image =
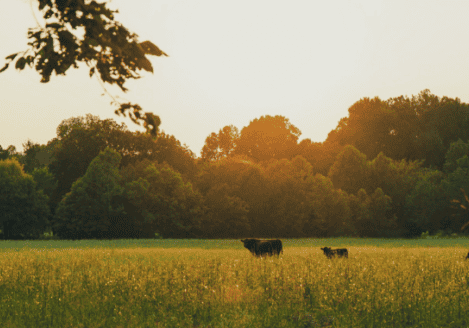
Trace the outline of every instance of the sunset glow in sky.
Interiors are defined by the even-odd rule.
[[[160,116],[162,130],[173,135],[199,156],[207,135],[231,124],[241,129],[254,119],[264,115],[283,115],[302,131],[301,139],[308,138],[314,141],[323,141],[341,118],[348,115],[348,108],[361,98],[379,96],[382,100],[403,95],[416,95],[425,88],[439,96],[457,97],[469,103],[469,1],[381,1],[377,0],[297,1],[143,0],[112,0],[109,7],[119,10],[118,21],[140,36],[140,41],[151,40],[171,57],[150,57],[155,74],[143,73],[143,79],[128,82],[129,93],[123,94],[116,88],[108,87],[109,91]],[[19,72],[12,67],[0,74],[0,145],[5,148],[12,144],[20,151],[27,140],[43,144],[56,136],[56,128],[62,120],[91,113],[103,119],[110,118],[126,123],[130,130],[140,129],[128,119],[122,119],[114,114],[115,108],[95,78],[90,79],[86,67],[69,71],[66,76],[52,76],[50,83],[42,84],[38,73],[28,68]],[[0,67],[4,66],[4,57],[27,48],[27,29],[36,25],[28,0],[3,0],[0,15]]]

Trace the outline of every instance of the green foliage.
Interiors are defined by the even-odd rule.
[[[191,151],[187,145],[183,144],[173,136],[164,133],[160,133],[157,138],[153,140],[152,144],[146,148],[147,152],[151,151],[150,159],[159,163],[165,162],[178,172],[192,180],[197,175],[197,169],[195,159],[195,154]],[[149,137],[139,133],[140,138],[147,138]],[[140,153],[144,151],[139,149]]]
[[[453,99],[446,97],[440,98],[432,94],[427,89],[420,92],[418,96],[407,97],[401,96],[383,101],[376,97],[374,99],[364,98],[352,105],[349,109],[349,116],[341,119],[335,129],[329,133],[327,141],[336,142],[342,145],[352,145],[367,156],[370,160],[382,152],[388,157],[397,160],[423,160],[426,167],[436,167],[441,169],[444,162],[444,155],[447,151],[451,143],[459,139],[469,140],[469,105],[460,102],[459,98]]]
[[[257,161],[265,161],[271,159],[281,159],[285,158],[290,159],[296,154],[297,141],[302,132],[298,128],[289,122],[289,119],[278,115],[274,117],[267,115],[251,121],[248,126],[243,128],[237,143],[235,153],[238,155],[244,155]]]
[[[116,151],[106,147],[105,151],[101,152],[91,163],[88,168],[85,175],[74,182],[70,193],[67,193],[60,203],[56,211],[54,228],[58,235],[64,238],[71,238],[75,239],[86,238],[109,238],[112,230],[112,224],[111,217],[117,213],[110,207],[110,202],[112,195],[123,193],[119,183],[119,175],[118,168],[121,157]]]
[[[414,230],[413,235],[419,235],[426,230],[432,233],[445,228],[449,220],[450,211],[449,210],[450,205],[449,198],[443,184],[444,175],[440,171],[434,170],[427,170],[422,172],[420,177],[413,190],[406,196],[406,216],[407,220],[413,227]]]
[[[450,173],[446,177],[442,184],[445,191],[448,196],[448,204],[450,199],[456,209],[453,214],[449,226],[454,231],[464,230],[467,226],[466,222],[469,222],[469,214],[467,210],[469,207],[469,201],[464,191],[469,190],[469,158],[466,154],[464,156],[456,160],[456,168]]]
[[[267,181],[267,189],[265,190],[267,205],[267,210],[265,214],[268,219],[263,228],[263,235],[272,236],[300,236],[304,235],[303,229],[312,213],[312,209],[310,205],[310,191],[312,187],[313,179],[313,170],[311,165],[301,156],[297,156],[291,161],[286,159],[278,160],[272,160],[266,165],[264,173]]]
[[[58,183],[57,188],[52,198],[53,208],[61,201],[65,194],[70,191],[73,183],[79,178],[83,176],[94,158],[109,145],[118,149],[122,149],[122,147],[116,147],[116,140],[119,133],[125,130],[125,124],[119,125],[114,120],[101,120],[97,117],[89,114],[85,118],[81,117],[75,117],[62,121],[57,128],[57,137],[48,143],[52,149],[53,159],[49,166],[49,170],[55,177]]]
[[[35,168],[31,173],[32,176],[37,185],[38,190],[42,190],[47,197],[50,199],[54,192],[57,187],[57,181],[53,175],[49,171],[48,167],[47,166],[39,168]]]
[[[0,160],[6,160],[6,159],[14,157],[17,153],[16,152],[16,147],[12,145],[10,145],[7,149],[3,149],[1,145],[0,146]]]
[[[353,146],[346,146],[338,155],[335,162],[331,168],[328,175],[336,188],[341,189],[348,193],[356,193],[359,189],[363,187],[367,188],[369,185],[370,176],[371,174],[369,164],[366,159],[366,155],[363,154]]]
[[[211,219],[210,225],[218,226],[224,222],[228,223],[226,217],[221,217],[213,214],[213,209],[217,209],[218,213],[225,212],[232,210],[237,214],[236,219],[240,222],[244,222],[244,215],[247,215],[249,230],[244,231],[242,237],[265,235],[266,225],[275,225],[266,214],[268,209],[268,200],[266,192],[267,188],[267,181],[264,173],[264,169],[258,164],[254,164],[246,157],[229,157],[217,161],[207,162],[202,165],[196,180],[196,185],[206,200],[207,212]],[[218,191],[227,198],[227,202],[214,206],[213,202],[215,195]],[[238,231],[236,227],[227,226],[228,231],[232,229]],[[237,206],[233,210],[232,206]]]
[[[393,113],[388,107],[385,102],[377,97],[372,99],[364,98],[352,105],[349,109],[349,115],[346,126],[350,137],[350,144],[353,145],[372,160],[379,152],[386,150],[389,137],[389,133],[392,129],[392,124]]]
[[[40,145],[29,140],[23,144],[23,156],[19,159],[20,163],[24,165],[24,172],[30,173],[37,168],[43,168],[49,165],[52,161],[52,152],[53,150],[51,145]]]
[[[458,138],[458,141],[451,143],[448,151],[445,156],[444,171],[448,173],[455,171],[458,167],[457,160],[465,156],[465,155],[469,156],[469,142],[465,142]]]
[[[48,219],[50,212],[48,205],[48,197],[44,195],[43,191],[38,189],[32,176],[24,173],[23,169],[16,159],[8,159],[6,160],[0,160],[0,227],[2,231],[4,239],[36,239],[43,233],[49,223]]]
[[[445,230],[438,230],[434,235],[430,235],[430,231],[422,232],[420,239],[444,239],[449,239],[456,240],[460,238],[457,233],[451,233],[451,230],[449,229]]]
[[[335,189],[331,180],[327,177],[317,174],[314,178],[310,177],[311,181],[311,192],[310,205],[313,212],[308,221],[305,230],[308,236],[334,236],[351,234],[353,230],[350,219],[351,215],[350,208],[348,204],[348,197],[347,193],[339,189]]]
[[[201,222],[199,235],[214,238],[240,238],[250,234],[251,230],[248,217],[249,209],[247,203],[235,195],[230,194],[231,188],[225,183],[221,185],[214,185],[204,196],[204,204],[205,210]]]
[[[368,236],[379,237],[389,237],[397,235],[396,231],[397,225],[395,215],[392,211],[392,201],[391,197],[385,195],[381,188],[377,188],[371,197],[370,207],[373,219],[372,226],[372,234]]]
[[[298,155],[300,155],[304,158],[311,164],[317,174],[318,173],[327,176],[331,166],[333,165],[337,156],[342,150],[344,146],[341,145],[337,142],[326,141],[322,143],[313,142],[309,139],[304,139],[299,143],[298,148]]]
[[[183,177],[166,163],[162,164],[152,163],[147,160],[126,167],[122,169],[123,185],[128,199],[133,201],[134,205],[141,209],[145,214],[145,232],[153,234],[158,233],[166,238],[171,237],[181,238],[188,237],[193,235],[193,231],[199,228],[202,212],[202,198],[198,191],[193,188],[191,183],[184,181]]]
[[[370,163],[372,176],[370,183],[370,187],[366,189],[370,193],[379,188],[392,199],[392,212],[397,218],[401,235],[407,231],[414,228],[408,224],[407,215],[410,213],[405,213],[406,198],[412,191],[421,176],[421,162],[401,160],[402,161],[392,160],[381,153]]]
[[[195,175],[196,167],[192,152],[172,136],[161,133],[156,140],[147,134],[139,133],[133,133],[127,130],[125,124],[120,125],[111,119],[101,120],[97,117],[89,114],[85,117],[73,117],[62,122],[57,129],[57,136],[48,145],[52,149],[53,159],[49,166],[50,170],[59,182],[57,188],[52,198],[52,204],[58,204],[66,193],[70,191],[73,182],[84,175],[91,161],[108,146],[118,151],[122,158],[121,167],[134,163],[145,158],[161,162],[166,161],[177,170],[188,176]]]

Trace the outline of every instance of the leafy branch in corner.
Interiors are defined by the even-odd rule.
[[[85,0],[38,0],[38,8],[45,21],[45,25],[34,28],[28,30],[29,48],[25,51],[12,54],[6,57],[6,63],[0,73],[6,70],[16,58],[15,68],[22,70],[28,65],[38,71],[42,77],[41,82],[48,83],[53,72],[57,75],[64,75],[70,67],[78,68],[78,62],[85,62],[90,69],[89,74],[91,78],[95,73],[101,81],[111,84],[117,84],[123,92],[127,91],[124,85],[127,79],[137,79],[141,77],[138,71],[143,70],[153,73],[153,66],[145,55],[164,56],[169,56],[150,41],[138,42],[138,36],[130,32],[121,24],[114,19],[114,14],[119,11],[108,9],[105,3]],[[143,113],[141,107],[135,104],[120,104],[120,108],[116,111],[126,116],[125,112],[129,110],[129,116],[134,123],[138,124],[142,121],[148,132],[156,135],[160,121],[158,117],[150,113]]]

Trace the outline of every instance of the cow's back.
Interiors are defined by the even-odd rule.
[[[283,248],[282,241],[278,239],[274,240],[271,240],[272,246],[275,254],[280,255],[281,252],[283,252]]]
[[[272,255],[273,253],[273,249],[272,245],[270,241],[261,240],[256,243],[256,254],[257,256],[261,256],[265,254]]]

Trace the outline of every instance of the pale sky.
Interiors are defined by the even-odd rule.
[[[206,0],[112,0],[110,7],[119,10],[118,21],[140,36],[140,41],[151,40],[171,57],[151,57],[155,74],[143,73],[143,79],[128,82],[129,93],[123,94],[111,86],[108,90],[160,116],[162,130],[173,135],[199,156],[207,136],[227,125],[233,125],[241,129],[254,119],[264,115],[283,115],[302,131],[301,139],[308,138],[316,142],[324,141],[341,118],[348,115],[348,108],[361,98],[378,96],[384,100],[402,95],[416,95],[425,88],[439,96],[457,97],[469,104],[469,1],[353,0],[316,1]],[[116,116],[111,101],[95,78],[90,80],[87,67],[72,69],[65,76],[53,76],[48,84],[40,83],[40,75],[30,67],[20,72],[12,67],[0,74],[0,145],[5,148],[12,144],[21,152],[27,139],[43,144],[56,136],[56,128],[62,120],[90,113],[104,119],[109,117],[126,124],[134,132],[138,127],[130,121]],[[27,49],[27,29],[36,25],[28,0],[3,0],[0,15],[0,69],[6,56]]]

